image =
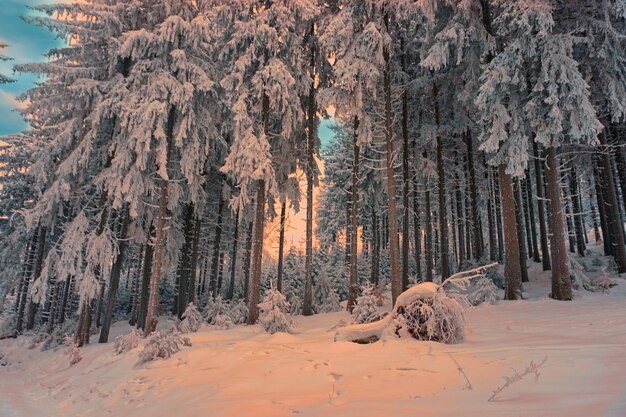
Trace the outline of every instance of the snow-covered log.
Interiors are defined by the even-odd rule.
[[[439,285],[435,283],[431,282],[425,282],[416,285],[408,289],[399,295],[396,301],[394,308],[394,312],[398,310],[399,307],[405,307],[410,305],[419,300],[432,299],[439,288]]]
[[[351,325],[340,328],[335,335],[335,341],[345,341],[365,343],[376,341],[381,337],[384,331],[390,324],[393,318],[392,314],[387,314],[385,317],[377,321],[369,323]]]

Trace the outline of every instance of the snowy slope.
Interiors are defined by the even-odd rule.
[[[578,293],[574,302],[558,302],[546,298],[549,286],[548,277],[533,266],[532,273],[540,278],[527,285],[526,300],[479,307],[468,311],[467,341],[456,346],[410,340],[380,342],[368,345],[334,341],[334,326],[341,320],[350,320],[346,312],[297,319],[299,326],[296,334],[267,335],[257,326],[220,330],[207,326],[198,333],[190,335],[193,345],[167,360],[137,365],[140,348],[120,356],[114,355],[112,345],[91,345],[83,350],[83,360],[71,368],[62,348],[54,353],[27,349],[29,339],[5,340],[0,345],[6,366],[0,366],[0,416],[122,416],[132,410],[133,417],[182,416],[428,416],[569,417],[626,417],[626,283],[621,278],[611,294]],[[486,401],[514,367],[521,371],[532,361],[540,362],[547,358],[537,382],[530,376],[508,387],[492,402]],[[114,329],[115,335],[129,331],[127,324],[117,324]],[[457,369],[460,365],[467,378]]]

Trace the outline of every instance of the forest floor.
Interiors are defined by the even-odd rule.
[[[0,417],[111,416],[155,417],[226,416],[240,417],[327,416],[389,417],[393,416],[500,417],[626,417],[626,279],[614,278],[617,285],[608,293],[576,292],[574,302],[560,302],[549,299],[549,273],[543,273],[539,265],[533,264],[530,271],[531,282],[525,285],[525,300],[485,305],[467,310],[466,340],[461,344],[450,345],[412,340],[389,340],[366,345],[334,341],[334,327],[342,320],[351,320],[345,312],[297,318],[298,326],[296,333],[268,335],[258,326],[242,326],[222,331],[207,325],[189,337],[194,345],[165,360],[138,365],[139,348],[122,355],[114,355],[112,344],[92,344],[82,350],[83,360],[70,368],[64,348],[46,352],[27,348],[31,341],[26,336],[0,343]],[[491,393],[505,382],[503,378],[525,370],[532,361],[540,365],[538,378],[531,374],[507,387],[490,402]],[[114,325],[112,339],[131,330],[126,323]]]

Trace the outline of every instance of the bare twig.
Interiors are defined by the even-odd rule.
[[[453,356],[449,353],[447,353],[448,355],[453,361],[456,365],[460,375],[462,375],[466,381],[467,384],[465,388],[469,390],[472,390],[473,388],[471,383],[463,369]]]
[[[488,400],[488,402],[493,402],[500,393],[511,385],[522,380],[525,376],[529,374],[533,374],[536,382],[540,375],[539,369],[547,360],[546,356],[539,364],[535,364],[532,360],[525,370],[521,373],[514,369],[514,374],[511,376],[506,376],[502,378],[505,380],[505,383],[494,390],[491,396]]]

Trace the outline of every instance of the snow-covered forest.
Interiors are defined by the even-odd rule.
[[[66,45],[50,50],[44,62],[15,65],[13,74],[0,74],[3,85],[19,74],[36,74],[39,83],[18,98],[29,129],[0,141],[0,415],[119,415],[135,403],[141,416],[168,415],[181,408],[190,415],[250,416],[327,415],[626,416],[626,259],[626,0],[70,0],[41,6],[26,21],[55,33]],[[288,241],[284,235],[296,215],[302,215],[301,242]],[[317,130],[322,120],[332,125],[333,137],[322,144]],[[0,60],[10,60],[11,51],[0,41]]]

